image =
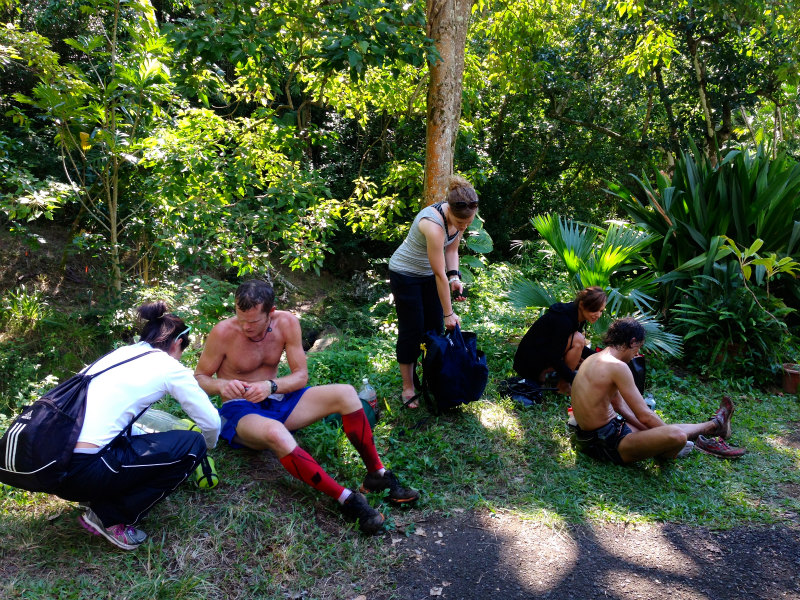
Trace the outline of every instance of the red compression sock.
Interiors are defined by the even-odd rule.
[[[380,470],[383,466],[375,447],[372,430],[363,408],[353,412],[342,416],[342,423],[344,432],[361,457],[367,469],[370,473]]]
[[[297,445],[292,452],[280,459],[280,462],[291,475],[334,499],[338,500],[345,488],[340,485],[323,470],[322,468],[308,453]]]

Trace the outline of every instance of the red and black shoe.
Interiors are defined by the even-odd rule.
[[[710,438],[700,435],[695,442],[695,447],[700,450],[706,453],[723,458],[727,458],[731,459],[740,458],[747,452],[744,448],[733,447],[728,444],[720,437]]]
[[[711,419],[715,424],[716,428],[713,433],[713,436],[717,436],[727,440],[731,435],[731,419],[735,409],[731,399],[727,396],[723,396],[718,409]]]

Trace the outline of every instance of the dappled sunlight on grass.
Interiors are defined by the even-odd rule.
[[[587,521],[594,522],[603,522],[632,524],[644,522],[648,521],[648,516],[643,514],[638,513],[629,506],[598,500],[597,503],[591,503],[586,505],[584,515]]]
[[[518,417],[496,404],[487,402],[481,402],[478,413],[478,417],[482,425],[486,428],[492,430],[499,430],[505,432],[509,440],[517,439],[523,432]]]
[[[497,510],[503,510],[515,516],[523,521],[527,521],[551,528],[560,531],[565,532],[569,522],[562,514],[543,506],[527,505],[522,505],[502,508],[498,507]]]

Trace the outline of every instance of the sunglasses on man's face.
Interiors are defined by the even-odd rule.
[[[476,201],[467,202],[463,201],[453,202],[452,207],[460,209],[468,208],[472,210],[477,208],[480,202]]]

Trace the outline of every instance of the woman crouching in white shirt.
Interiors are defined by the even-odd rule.
[[[101,535],[120,548],[136,549],[148,536],[134,526],[155,504],[163,499],[181,483],[216,444],[220,428],[218,413],[196,381],[191,370],[178,362],[189,343],[189,329],[181,318],[168,312],[164,301],[139,306],[138,314],[145,321],[139,343],[122,347],[101,358],[85,370],[89,373],[96,373],[113,366],[112,370],[94,377],[88,388],[84,421],[67,475],[55,494],[65,499],[80,502],[87,508],[78,521],[88,530],[97,535]],[[202,430],[202,434],[194,431],[182,430],[131,436],[129,430],[117,437],[140,413],[168,393],[174,397]]]

